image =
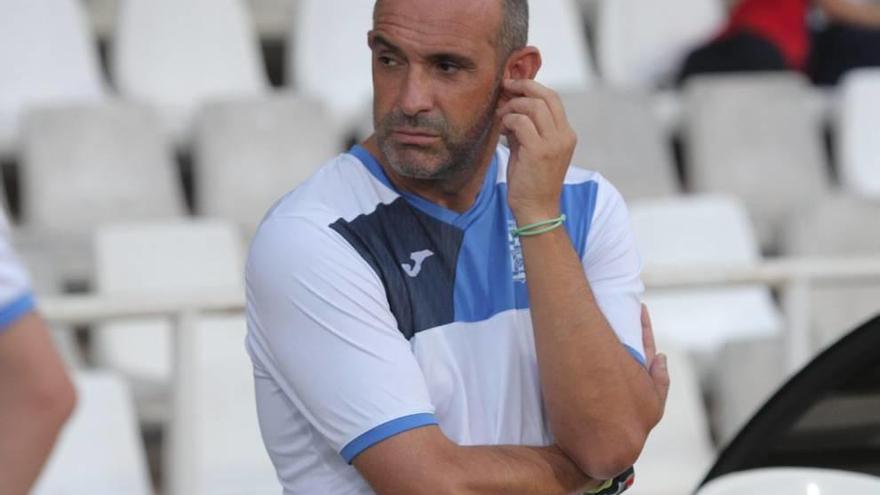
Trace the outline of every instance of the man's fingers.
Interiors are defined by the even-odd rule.
[[[566,114],[560,98],[556,92],[531,79],[508,79],[503,82],[504,89],[516,96],[523,96],[543,99],[550,110],[557,127],[561,128],[567,121]]]
[[[544,100],[536,98],[522,97],[517,97],[504,104],[498,111],[498,116],[502,118],[509,113],[517,113],[526,115],[531,118],[537,129],[540,135],[545,137],[557,129],[552,113]]]
[[[520,145],[527,149],[533,147],[536,142],[541,138],[532,120],[526,115],[518,113],[508,113],[502,119],[502,133],[507,134],[513,134]]]
[[[641,304],[641,319],[643,344],[646,360],[649,366],[654,361],[656,354],[656,345],[653,333],[653,329],[651,319],[646,304]]]
[[[660,414],[660,420],[664,412],[670,385],[670,379],[668,369],[667,356],[664,354],[659,354],[650,366],[649,373],[661,403]]]

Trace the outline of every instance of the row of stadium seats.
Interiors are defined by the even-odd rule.
[[[0,0],[0,66],[17,68],[0,74],[0,154],[14,152],[17,141],[17,117],[24,107],[62,101],[94,101],[115,94],[132,101],[153,105],[160,110],[165,130],[179,143],[188,143],[193,114],[200,105],[215,98],[262,95],[270,91],[253,23],[242,0],[118,0],[116,25],[109,44],[109,82],[103,78],[93,34],[87,22],[81,0]],[[579,9],[593,1],[545,0],[532,3],[530,42],[543,49],[544,59],[540,80],[561,91],[582,90],[602,82],[619,87],[648,89],[666,81],[688,49],[717,29],[723,17],[721,0],[677,0],[659,3],[644,0],[596,1],[595,32],[597,65]],[[291,89],[323,101],[342,125],[351,125],[365,114],[371,93],[370,62],[365,36],[371,25],[372,2],[361,0],[334,1],[296,0],[287,41],[285,76]]]
[[[712,77],[694,81],[685,91],[682,139],[686,153],[685,182],[680,181],[669,143],[644,94],[599,88],[564,95],[571,122],[581,138],[573,160],[577,165],[598,170],[614,182],[628,200],[675,197],[683,192],[732,194],[744,201],[763,253],[780,253],[782,238],[795,215],[817,204],[821,198],[839,193],[876,200],[880,198],[880,142],[871,132],[878,114],[867,111],[878,98],[856,99],[845,89],[835,132],[842,189],[833,183],[823,143],[823,118],[814,105],[815,93],[802,79],[791,75]],[[15,233],[18,246],[42,266],[41,287],[51,292],[71,281],[88,283],[92,278],[89,243],[96,227],[111,221],[181,218],[189,216],[180,174],[171,143],[163,135],[158,117],[149,107],[115,102],[52,107],[28,111],[23,118],[18,182],[20,217]],[[345,135],[320,103],[302,97],[275,96],[223,101],[204,106],[197,115],[193,140],[193,209],[196,216],[230,220],[249,237],[271,203],[303,180],[318,166],[343,149]],[[864,96],[873,91],[880,95],[880,72],[864,72],[853,75],[845,87]]]

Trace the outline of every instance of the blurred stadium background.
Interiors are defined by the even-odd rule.
[[[268,206],[329,158],[369,132],[371,87],[366,39],[372,5],[371,0],[0,0],[0,153],[3,202],[13,221],[14,243],[29,268],[44,313],[77,381],[81,401],[34,493],[41,494],[278,494],[280,490],[258,435],[249,361],[243,349],[243,259],[248,239]],[[666,415],[639,462],[634,494],[678,495],[692,492],[721,448],[758,407],[795,370],[858,323],[880,312],[880,70],[854,70],[838,87],[818,89],[794,72],[697,78],[679,90],[668,84],[686,52],[717,32],[726,14],[721,0],[532,0],[531,43],[542,49],[545,63],[539,80],[564,94],[568,113],[580,137],[575,164],[601,171],[624,192],[645,263],[646,294],[662,349],[670,355],[673,388]]]

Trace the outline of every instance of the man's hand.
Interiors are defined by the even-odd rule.
[[[563,181],[578,139],[568,121],[561,101],[555,92],[530,79],[504,80],[503,89],[510,99],[500,106],[497,113],[501,121],[501,131],[508,139],[511,151],[508,169],[508,202],[520,226],[557,217]]]
[[[646,366],[661,404],[659,421],[662,417],[664,411],[670,384],[670,380],[667,365],[667,357],[663,354],[657,354],[651,319],[646,305],[642,303],[641,310],[641,319],[643,343],[646,360]]]

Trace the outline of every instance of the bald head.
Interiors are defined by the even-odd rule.
[[[529,15],[528,0],[498,0],[502,9],[501,21],[498,29],[496,45],[502,60],[505,59],[516,50],[525,47],[528,41],[529,19]],[[383,0],[376,0],[374,8],[374,16],[380,5]]]

